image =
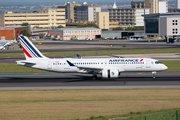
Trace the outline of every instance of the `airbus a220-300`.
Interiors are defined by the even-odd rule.
[[[96,79],[97,78],[97,74],[101,74],[102,78],[118,78],[122,72],[152,72],[154,78],[157,71],[162,71],[167,69],[167,66],[158,61],[159,60],[148,58],[90,58],[84,59],[86,58],[80,59],[69,58],[57,59],[52,59],[44,56],[34,45],[26,36],[19,36],[20,41],[25,55],[26,60],[16,61],[18,65],[20,65],[33,68],[38,69],[55,72],[64,73],[80,73],[93,74],[92,79]]]

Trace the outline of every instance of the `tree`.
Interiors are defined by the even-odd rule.
[[[21,26],[28,26],[28,23],[22,23]]]
[[[32,28],[37,29],[39,28],[39,26],[35,26]]]
[[[129,30],[133,30],[133,28],[132,27],[128,27],[124,30],[128,31]]]
[[[121,27],[117,27],[112,29],[115,31],[116,30],[123,30],[123,28]]]
[[[30,37],[31,35],[26,29],[22,29],[20,33],[21,34],[25,36]]]
[[[40,38],[43,38],[44,36],[43,32],[42,34],[41,32],[39,35]]]
[[[100,28],[93,22],[88,22],[88,23],[81,25],[77,26],[77,28],[90,27]]]
[[[61,25],[60,25],[58,26],[56,27],[58,28],[65,28]]]
[[[51,26],[51,29],[56,29],[56,26]]]
[[[142,27],[133,27],[135,28],[131,27],[129,27],[125,29],[126,31],[131,30],[144,30],[144,28]]]

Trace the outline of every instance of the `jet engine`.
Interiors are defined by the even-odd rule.
[[[102,77],[105,78],[118,78],[119,76],[119,70],[117,69],[104,69],[102,72]]]

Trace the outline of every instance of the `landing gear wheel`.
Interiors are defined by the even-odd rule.
[[[95,76],[92,76],[92,80],[96,80],[97,79],[97,75],[93,75]]]
[[[157,72],[152,72],[153,79],[157,78],[155,77],[156,73]]]

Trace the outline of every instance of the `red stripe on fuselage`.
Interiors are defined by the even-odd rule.
[[[142,59],[139,61],[142,62],[144,60]]]
[[[24,52],[29,58],[33,58],[26,50],[22,45],[22,47]]]

